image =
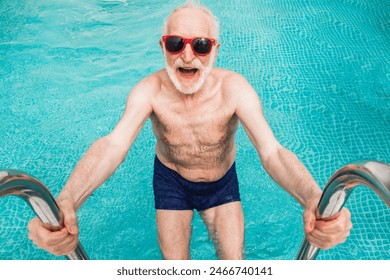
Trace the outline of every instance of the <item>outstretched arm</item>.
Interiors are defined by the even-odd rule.
[[[334,220],[327,222],[316,220],[315,211],[322,193],[320,188],[306,168],[292,152],[282,146],[276,139],[263,115],[260,101],[256,92],[243,77],[237,75],[235,82],[228,88],[238,91],[237,106],[236,113],[250,139],[254,145],[259,155],[265,169],[275,182],[295,198],[305,209],[303,216],[304,220],[304,230],[309,241],[316,246],[325,249],[335,246],[336,244],[344,242],[349,234],[351,226],[349,210],[344,209],[339,216]]]
[[[59,231],[52,232],[43,227],[42,223],[36,218],[32,219],[28,225],[29,233],[29,237],[37,246],[46,250],[56,255],[65,255],[71,253],[77,245],[79,231],[76,213],[77,210],[96,188],[98,188],[104,181],[108,179],[124,160],[133,142],[140,131],[144,123],[152,112],[150,97],[153,90],[153,82],[146,80],[140,82],[132,91],[128,98],[123,116],[111,133],[95,141],[77,165],[57,199],[58,204],[64,219],[64,228]]]
[[[59,202],[65,199],[71,199],[76,210],[78,209],[94,190],[106,181],[124,160],[132,144],[139,133],[144,123],[151,113],[152,109],[150,101],[150,96],[151,86],[147,81],[143,80],[133,89],[128,98],[123,116],[111,133],[97,140],[89,149],[77,165],[57,199]]]

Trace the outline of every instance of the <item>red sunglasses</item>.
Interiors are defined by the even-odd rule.
[[[177,54],[182,52],[185,48],[185,46],[189,43],[192,49],[192,51],[198,55],[203,56],[207,55],[210,53],[215,42],[215,39],[207,38],[203,37],[187,38],[175,35],[168,35],[162,37],[165,47],[167,51],[173,54]]]

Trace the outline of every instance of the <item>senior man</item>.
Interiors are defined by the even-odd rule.
[[[173,11],[166,20],[160,44],[166,63],[165,68],[141,80],[130,93],[123,116],[111,133],[95,141],[78,164],[57,199],[58,204],[64,216],[64,228],[59,231],[48,231],[36,217],[29,224],[29,236],[36,245],[56,255],[65,255],[73,251],[76,246],[79,234],[76,211],[96,188],[109,178],[125,158],[133,142],[147,119],[151,119],[156,141],[153,184],[159,245],[164,259],[190,259],[190,249],[191,223],[195,209],[199,212],[213,238],[218,258],[223,259],[243,259],[244,221],[235,166],[236,151],[235,134],[240,121],[258,153],[264,167],[271,177],[304,207],[304,230],[310,243],[324,250],[345,241],[351,228],[350,213],[345,207],[336,219],[329,221],[316,220],[315,209],[321,195],[321,190],[307,170],[294,154],[282,146],[275,138],[262,113],[261,104],[257,94],[244,77],[231,71],[213,67],[220,46],[218,40],[219,25],[217,20],[206,7],[196,4],[186,3]]]

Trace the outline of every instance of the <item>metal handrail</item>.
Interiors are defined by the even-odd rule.
[[[2,170],[0,173],[0,197],[8,195],[14,195],[19,197],[26,201],[39,218],[44,224],[45,227],[52,230],[60,230],[63,226],[63,220],[58,205],[49,191],[39,180],[23,172],[16,170]],[[89,259],[80,242],[73,253],[65,256],[68,260],[87,260]]]
[[[390,208],[390,165],[377,161],[359,161],[345,166],[337,171],[329,180],[325,187],[316,212],[317,219],[326,220],[331,220],[336,214],[340,212],[350,194],[357,185],[364,185],[369,187],[379,195]],[[320,249],[311,245],[305,238],[296,258],[298,260],[314,260],[318,254]]]

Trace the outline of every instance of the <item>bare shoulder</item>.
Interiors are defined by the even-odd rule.
[[[237,103],[243,100],[250,100],[257,96],[257,94],[251,85],[244,76],[236,72],[220,68],[215,68],[216,73],[221,81],[221,88],[224,94],[228,96],[232,99]]]
[[[222,76],[225,78],[232,79],[239,79],[243,78],[245,79],[242,75],[238,73],[231,70],[226,69],[222,68],[215,67],[214,69]]]
[[[157,71],[156,73],[150,75],[144,78],[137,83],[130,92],[126,101],[125,116],[130,112],[137,112],[141,115],[146,114],[150,114],[153,110],[152,102],[154,94],[158,91],[161,85],[160,79]]]
[[[136,95],[142,95],[150,97],[153,93],[158,91],[161,86],[161,75],[160,71],[159,71],[148,76],[139,81],[133,89],[130,94],[131,95],[135,94]]]
[[[162,80],[160,71],[152,74],[144,78],[137,83],[130,92],[127,100],[127,104],[130,105],[147,106],[151,105],[153,98],[157,92],[161,89]]]
[[[238,93],[246,89],[251,88],[252,88],[248,81],[247,81],[245,77],[238,73],[230,70],[219,68],[215,68],[215,70],[218,76],[222,83],[221,85],[224,92],[233,94]]]

